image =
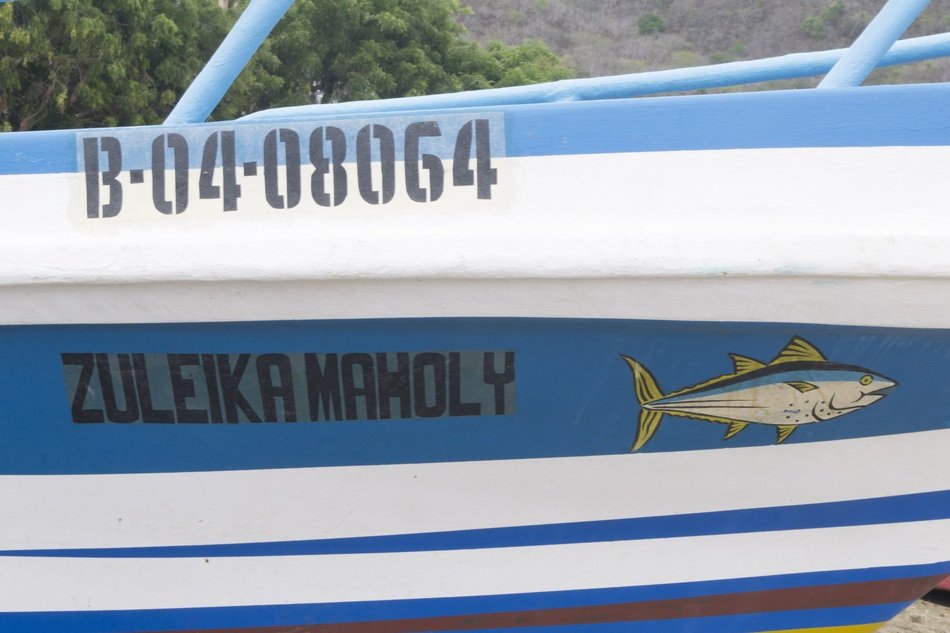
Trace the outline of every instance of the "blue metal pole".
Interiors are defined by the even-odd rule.
[[[165,121],[166,125],[201,123],[207,119],[256,50],[290,7],[295,0],[252,0],[237,22],[208,62],[183,95]]]
[[[886,53],[917,17],[929,5],[929,0],[889,0],[847,51],[820,83],[818,88],[838,88],[859,86],[877,66]]]
[[[243,118],[254,120],[287,119],[402,111],[510,105],[532,103],[626,98],[653,94],[703,89],[819,75],[828,72],[845,53],[846,48],[828,51],[794,54],[764,59],[616,76],[568,80],[525,86],[414,97],[276,108],[248,115]],[[901,64],[950,55],[950,34],[939,34],[897,42],[879,63],[883,66]]]

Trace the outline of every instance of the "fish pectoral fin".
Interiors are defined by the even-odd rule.
[[[805,393],[816,389],[819,387],[816,385],[808,382],[802,381],[791,381],[784,383],[793,388],[802,393]]]
[[[827,362],[827,360],[819,350],[810,343],[801,337],[795,336],[791,340],[779,353],[770,365],[788,362],[804,361],[819,362]]]
[[[797,426],[793,425],[779,425],[777,428],[777,444],[780,444],[786,441],[791,434],[796,430]]]
[[[633,444],[629,452],[634,452],[642,448],[653,436],[656,432],[663,416],[662,412],[653,410],[641,409],[638,421],[637,435]]]
[[[730,439],[736,435],[747,427],[749,423],[741,422],[733,422],[729,424],[729,427],[724,437],[724,441]]]
[[[766,367],[766,364],[758,360],[737,354],[733,353],[729,355],[732,358],[736,374],[743,373]]]

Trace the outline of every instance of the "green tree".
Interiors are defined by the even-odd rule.
[[[37,0],[0,5],[0,128],[23,130],[42,128],[128,125],[161,121],[228,29],[228,16],[209,0],[102,0]]]
[[[637,21],[638,31],[639,35],[648,35],[662,33],[667,29],[661,16],[655,13],[648,13],[641,16]]]
[[[214,0],[27,0],[13,4],[0,4],[0,128],[19,130],[160,123],[227,32],[237,13],[220,10]],[[493,42],[485,49],[465,40],[457,19],[460,9],[457,0],[298,0],[244,70],[212,116],[222,120],[267,107],[415,95],[560,79],[572,75],[545,46],[535,41],[512,47]]]
[[[497,41],[489,42],[483,56],[481,74],[487,82],[486,87],[506,87],[553,81],[572,77],[574,75],[547,46],[539,40],[529,40],[518,46],[509,46]],[[466,87],[481,88],[474,79]]]
[[[272,55],[283,61],[270,71],[281,83],[279,90],[257,95],[251,91],[246,94],[251,100],[240,104],[240,110],[249,111],[276,106],[409,96],[547,81],[569,77],[573,74],[540,42],[527,42],[519,46],[508,46],[494,41],[485,49],[463,39],[464,31],[457,20],[460,8],[456,0],[298,0],[270,37],[270,45],[257,54],[244,73],[254,73],[258,61]]]
[[[841,30],[843,25],[843,18],[845,14],[846,7],[842,0],[837,0],[824,8],[820,13],[807,16],[802,21],[801,29],[804,34],[813,39],[824,39],[827,35],[827,26],[837,30]]]

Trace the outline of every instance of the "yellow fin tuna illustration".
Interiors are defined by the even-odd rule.
[[[728,440],[744,430],[751,424],[772,426],[776,431],[776,443],[782,444],[802,425],[822,422],[854,412],[881,400],[898,383],[863,367],[828,361],[814,345],[796,335],[786,344],[772,361],[767,364],[744,355],[730,354],[734,371],[673,392],[663,393],[652,374],[638,361],[628,356],[620,355],[633,373],[634,388],[640,411],[631,452],[641,450],[656,434],[664,415],[728,425],[723,440]]]

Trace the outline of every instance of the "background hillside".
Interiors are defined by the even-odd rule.
[[[884,0],[797,0],[793,2],[773,0],[462,0],[469,12],[462,20],[471,38],[484,43],[493,39],[515,44],[531,38],[541,39],[581,77],[623,73],[751,59],[801,51],[822,50],[847,46],[884,4]],[[886,82],[950,81],[950,61],[920,63],[876,71],[867,83]],[[904,37],[950,31],[950,0],[934,0]],[[812,79],[784,83],[784,85],[813,85]]]

